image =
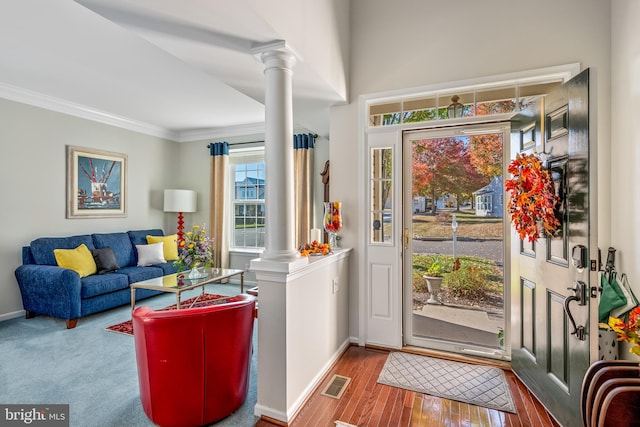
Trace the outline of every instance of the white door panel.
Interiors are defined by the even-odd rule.
[[[363,192],[365,196],[365,232],[367,244],[366,256],[364,304],[365,316],[365,343],[394,348],[402,348],[402,293],[400,263],[400,210],[398,197],[400,178],[399,131],[370,133],[366,135],[366,178]],[[384,157],[384,172],[382,164]]]

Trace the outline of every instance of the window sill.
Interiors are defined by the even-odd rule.
[[[260,255],[265,250],[262,248],[231,248],[233,249],[229,249],[229,253],[232,254],[251,254]]]

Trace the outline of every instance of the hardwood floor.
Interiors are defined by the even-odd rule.
[[[523,426],[542,427],[558,427],[557,423],[550,417],[542,406],[509,370],[505,372],[517,410],[517,414],[508,413],[426,395],[377,383],[377,379],[388,356],[388,351],[355,346],[351,346],[346,351],[304,405],[289,426],[293,427],[334,426],[337,420],[353,425],[377,427],[417,426],[434,427],[440,426],[455,427],[519,427]],[[320,394],[334,374],[350,377],[351,381],[341,398],[337,400]],[[275,425],[265,420],[259,420],[255,427],[271,427]]]

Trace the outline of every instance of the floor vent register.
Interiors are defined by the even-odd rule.
[[[337,399],[340,399],[346,388],[351,380],[351,378],[335,374],[332,378],[326,387],[321,393],[321,395]]]

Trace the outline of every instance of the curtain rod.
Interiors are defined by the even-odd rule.
[[[263,143],[266,141],[262,140],[257,140],[259,141],[251,141],[241,142],[229,143],[230,146],[240,145],[251,144],[259,143]],[[318,138],[318,134],[313,133],[315,134],[313,134],[314,141]],[[207,148],[210,148],[210,144],[209,145],[208,143]]]

